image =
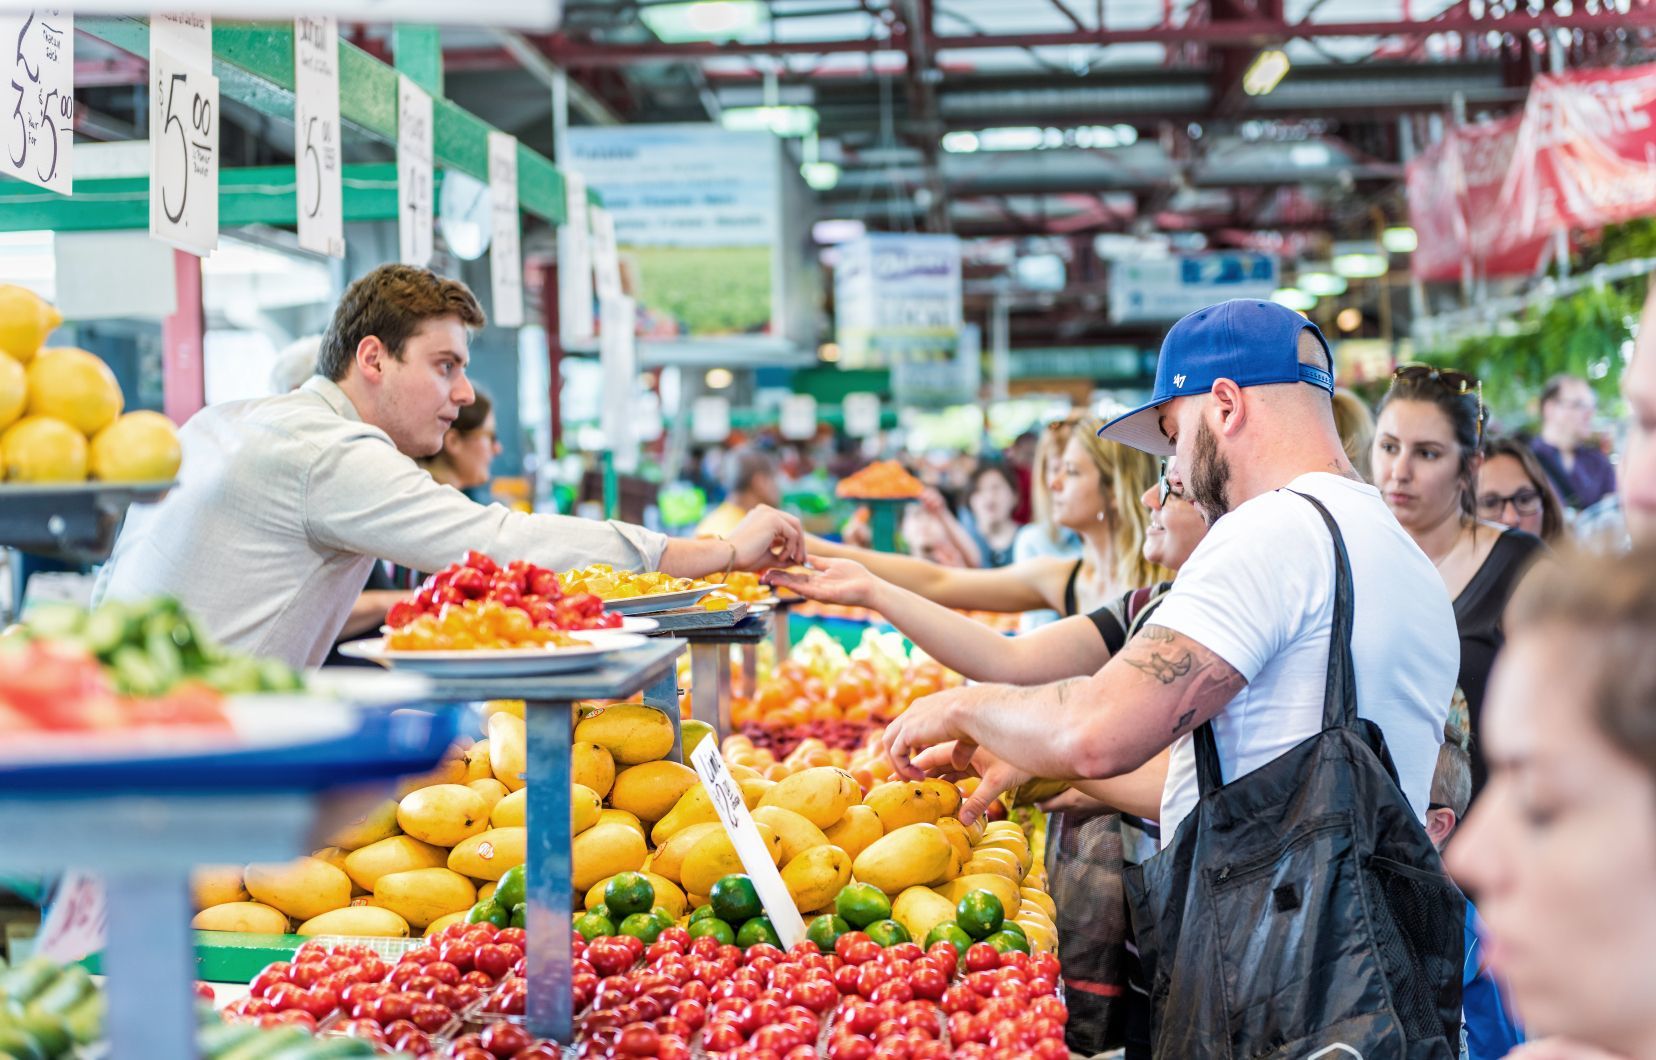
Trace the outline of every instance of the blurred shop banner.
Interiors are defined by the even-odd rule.
[[[1415,275],[1432,282],[1460,279],[1467,270],[1483,276],[1526,275],[1538,270],[1551,235],[1556,229],[1589,228],[1656,213],[1656,69],[1656,65],[1537,76],[1522,115],[1492,122],[1452,127],[1444,138],[1409,162],[1406,173],[1411,222],[1420,240],[1412,260]]]
[[[461,6],[445,0],[399,0],[392,6],[381,0],[213,0],[191,6],[201,13],[232,19],[264,19],[291,20],[297,15],[334,16],[342,22],[420,22],[500,26],[543,31],[555,30],[561,23],[562,0],[471,0]],[[83,6],[84,13],[139,15],[148,18],[156,6],[152,0],[99,0],[96,4]],[[13,0],[0,0],[0,16],[27,10],[29,5]]]
[[[844,368],[888,367],[902,362],[944,364],[954,357],[963,318],[961,241],[953,235],[895,234],[874,233],[842,245],[834,276],[837,343]]]
[[[639,421],[635,398],[638,387],[638,373],[635,338],[631,325],[636,315],[636,307],[632,298],[621,296],[604,300],[600,306],[601,324],[600,360],[602,379],[600,422],[605,446],[612,455],[614,470],[621,474],[632,474],[637,470],[639,458]]]
[[[3,80],[16,94],[14,110],[3,134],[3,148],[0,152],[0,171],[63,195],[71,195],[74,104],[73,17],[70,11],[41,7],[16,14],[0,14],[0,42],[4,42],[6,51],[0,53],[0,65],[8,75]]]
[[[952,355],[946,358],[937,357],[932,352],[920,349],[898,349],[890,368],[893,401],[899,408],[934,409],[978,402],[982,382],[981,329],[974,323],[960,327]]]
[[[1109,272],[1109,316],[1114,323],[1140,323],[1171,322],[1208,305],[1234,298],[1268,298],[1279,285],[1277,261],[1273,256],[1255,253],[1231,252],[1171,257],[1166,259],[1114,263]]]

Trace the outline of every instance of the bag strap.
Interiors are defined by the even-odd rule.
[[[1322,725],[1324,729],[1355,727],[1358,719],[1354,659],[1351,646],[1353,625],[1354,593],[1348,554],[1339,527],[1324,505],[1316,497],[1290,490],[1314,506],[1329,529],[1333,542],[1335,574],[1333,613]],[[1212,721],[1198,727],[1193,735],[1199,793],[1204,796],[1223,785],[1223,777]]]

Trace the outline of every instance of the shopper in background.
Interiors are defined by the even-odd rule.
[[[1592,423],[1597,407],[1596,396],[1585,379],[1561,373],[1546,382],[1540,398],[1541,429],[1530,445],[1568,508],[1578,511],[1589,507],[1617,489],[1614,468],[1592,435]]]
[[[1554,549],[1566,543],[1568,530],[1562,506],[1546,474],[1530,447],[1518,438],[1506,437],[1486,441],[1483,448],[1483,458],[1476,477],[1476,511],[1479,518],[1534,535]]]
[[[1347,458],[1363,481],[1372,483],[1372,446],[1375,430],[1375,419],[1367,404],[1352,391],[1337,387],[1332,402],[1335,421]]]
[[[1005,462],[1016,477],[1018,498],[1013,514],[1014,520],[1021,525],[1029,523],[1036,518],[1034,496],[1041,480],[1039,449],[1042,440],[1035,431],[1025,431],[1016,438],[1005,454]]]
[[[982,567],[982,556],[975,541],[954,514],[948,501],[938,487],[926,487],[918,501],[904,507],[899,532],[910,556],[945,567],[958,569]]]
[[[767,507],[755,510],[723,540],[669,539],[637,526],[484,507],[437,483],[411,459],[439,452],[446,433],[475,394],[467,377],[469,330],[483,325],[483,312],[467,286],[422,268],[387,264],[353,282],[338,305],[324,342],[318,375],[289,395],[212,406],[197,413],[179,432],[184,455],[180,484],[161,502],[132,509],[100,578],[96,597],[122,599],[175,596],[214,638],[232,649],[305,667],[321,662],[343,626],[376,556],[415,570],[438,570],[473,548],[503,561],[526,559],[555,569],[599,562],[694,577],[738,567],[757,568],[804,559],[799,521]]]
[[[991,568],[1008,566],[1012,561],[1013,548],[1020,526],[1014,519],[1014,510],[1018,502],[1018,485],[1014,475],[1005,464],[984,461],[976,467],[969,478],[965,509],[960,522],[980,553],[978,566]]]
[[[437,482],[468,494],[487,485],[491,478],[492,461],[501,451],[491,399],[484,391],[474,389],[474,400],[461,408],[455,420],[444,433],[442,447],[437,453],[416,460]]]
[[[1399,367],[1380,407],[1373,459],[1376,482],[1395,517],[1434,566],[1453,603],[1460,645],[1459,686],[1466,698],[1472,742],[1474,795],[1481,790],[1486,771],[1480,748],[1480,719],[1489,670],[1504,640],[1501,616],[1518,582],[1544,548],[1533,535],[1478,520],[1475,500],[1484,412],[1478,380],[1462,373],[1421,365]]]
[[[765,451],[750,447],[737,450],[726,457],[729,470],[727,494],[723,502],[705,516],[696,528],[696,537],[719,537],[732,531],[749,512],[763,506],[775,508],[781,504],[781,492],[777,461]]]
[[[274,395],[286,394],[298,388],[314,375],[324,336],[316,334],[302,337],[290,343],[277,353],[271,372],[269,384],[270,393]]]
[[[1016,564],[1041,556],[1056,556],[1072,559],[1080,557],[1081,540],[1074,531],[1058,523],[1053,516],[1049,484],[1081,414],[1076,412],[1048,423],[1040,434],[1031,469],[1031,521],[1020,527],[1014,539],[1012,562]],[[1020,619],[1020,630],[1026,632],[1060,617],[1055,609],[1040,609],[1023,613]]]
[[[1543,571],[1515,597],[1509,618],[1509,644],[1495,668],[1483,741],[1491,768],[1488,785],[1447,854],[1452,874],[1477,898],[1488,962],[1504,984],[1529,1034],[1567,1038],[1578,1045],[1542,1040],[1511,1054],[1533,1060],[1611,1055],[1637,1060],[1656,1056],[1656,834],[1656,637],[1656,548],[1641,545],[1625,557],[1576,557]]]
[[[1619,495],[1627,531],[1633,542],[1639,545],[1656,545],[1656,280],[1652,281],[1642,313],[1633,355],[1623,375],[1622,393],[1628,408],[1628,419],[1619,475]]]

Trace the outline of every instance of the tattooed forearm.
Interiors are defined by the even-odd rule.
[[[1180,735],[1185,729],[1189,727],[1196,714],[1196,710],[1193,708],[1180,715],[1172,730],[1174,736]]]
[[[1187,732],[1202,718],[1210,717],[1231,700],[1245,684],[1238,673],[1216,656],[1166,627],[1149,625],[1139,633],[1121,656],[1123,662],[1167,689],[1176,700],[1167,716],[1172,719],[1171,736],[1176,737]]]
[[[1179,680],[1200,672],[1201,667],[1196,666],[1193,655],[1187,651],[1175,657],[1170,657],[1158,652],[1150,652],[1147,657],[1126,656],[1124,660],[1127,664],[1152,677],[1164,685],[1170,685]]]

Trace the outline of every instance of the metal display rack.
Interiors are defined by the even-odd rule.
[[[131,504],[158,501],[175,483],[165,482],[140,484],[0,485],[0,546],[14,547],[37,555],[74,562],[97,562],[107,557],[125,513]]]

